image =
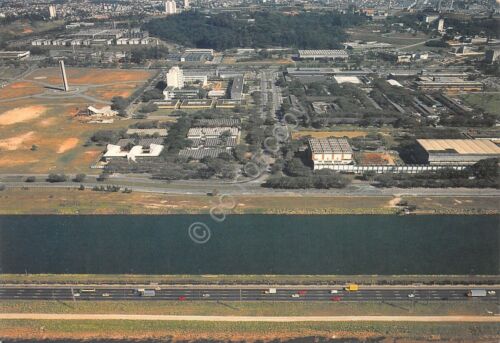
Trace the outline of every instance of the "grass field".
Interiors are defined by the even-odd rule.
[[[136,302],[126,301],[82,301],[16,300],[8,300],[0,302],[0,313],[43,313],[84,314],[151,314],[174,315],[213,315],[236,316],[323,316],[346,315],[485,315],[487,310],[495,311],[496,305],[467,299],[463,301],[425,301],[413,303],[409,301],[373,302],[284,302],[258,301],[246,302],[230,301],[189,301],[185,302],[167,301]]]
[[[488,94],[483,94],[477,93],[479,94],[465,94],[460,97],[468,104],[473,107],[498,116],[499,115],[500,101],[500,93]]]
[[[61,83],[58,68],[46,68],[36,70],[26,77],[26,81],[15,82],[0,90],[0,151],[0,173],[16,172],[21,173],[78,172],[90,172],[90,165],[95,162],[103,148],[94,146],[84,147],[85,143],[94,132],[101,129],[112,129],[125,128],[135,122],[130,120],[117,120],[112,124],[87,124],[77,119],[74,114],[90,105],[99,107],[103,105],[85,98],[76,96],[69,98],[18,98],[26,96],[51,92],[37,82],[57,86]],[[93,96],[102,102],[108,101],[114,96],[129,96],[153,74],[149,71],[131,70],[67,68],[70,85],[90,85],[83,94]]]
[[[1,320],[0,324],[2,328],[1,334],[3,338],[60,339],[122,338],[135,339],[161,338],[186,341],[203,339],[246,340],[253,341],[259,339],[265,340],[310,337],[341,338],[370,338],[393,337],[422,340],[455,338],[464,341],[472,340],[476,342],[487,341],[492,342],[494,338],[498,338],[498,325],[483,323],[397,323],[367,322],[349,323],[322,323],[318,322],[268,323],[186,322],[102,321],[72,321]]]
[[[15,189],[7,189],[0,193],[0,214],[158,214],[181,213],[208,213],[213,203],[219,198],[199,195],[169,195],[134,192],[129,194],[96,192],[89,190],[81,191],[74,189],[48,189],[34,188],[29,190]],[[284,196],[236,196],[232,199],[237,206],[229,213],[310,214],[341,214],[345,213],[386,214],[395,213],[395,209],[391,205],[392,197],[339,197],[317,196],[294,197]]]
[[[129,194],[119,193],[96,192],[89,190],[81,191],[77,190],[78,184],[70,189],[29,188],[29,184],[25,184],[27,189],[8,189],[0,192],[0,214],[164,214],[187,213],[207,213],[219,198],[202,195],[174,195],[134,192]],[[417,206],[417,212],[424,214],[498,214],[498,199],[494,197],[413,197],[394,198],[390,196],[370,197],[331,196],[323,195],[314,196],[290,195],[246,195],[224,200],[228,202],[234,200],[235,208],[226,212],[236,214],[251,213],[274,214],[393,214],[397,212],[395,205],[401,200],[406,200],[411,204]],[[94,148],[85,149],[79,147],[61,154],[64,157],[73,154],[75,150],[89,162],[100,152]],[[70,160],[67,165],[76,168],[80,165]]]

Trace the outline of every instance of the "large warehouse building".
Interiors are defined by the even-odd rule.
[[[473,164],[481,160],[489,158],[500,158],[500,147],[490,140],[458,139],[419,139],[417,141],[420,148],[421,159],[432,165]]]
[[[348,164],[352,163],[352,158],[353,152],[346,138],[324,138],[320,139],[312,138],[308,141],[312,160],[314,164],[314,170],[325,169],[332,169],[334,164]]]
[[[298,50],[298,59],[310,59],[315,60],[319,59],[336,60],[348,60],[348,55],[347,51],[343,50]]]

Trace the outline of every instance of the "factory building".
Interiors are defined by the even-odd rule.
[[[433,165],[442,165],[473,164],[481,160],[489,158],[500,158],[500,147],[490,140],[460,139],[418,139],[417,157],[421,162]]]
[[[346,50],[298,50],[298,59],[310,59],[314,60],[318,59],[339,60],[348,60],[348,54]]]
[[[467,91],[471,92],[476,91],[482,91],[484,87],[483,83],[478,81],[471,81],[456,77],[441,77],[421,76],[415,81],[415,85],[417,89],[424,91],[430,91],[441,90],[447,92],[458,92]]]
[[[312,138],[308,140],[312,163],[314,164],[314,170],[325,169],[331,169],[334,165],[343,164],[351,164],[353,160],[353,152],[346,138],[322,138],[320,139]]]
[[[0,59],[21,60],[28,59],[26,58],[30,57],[30,51],[0,51]]]
[[[244,79],[243,75],[239,75],[234,77],[231,88],[230,93],[230,98],[233,100],[242,100],[243,98],[243,91]]]

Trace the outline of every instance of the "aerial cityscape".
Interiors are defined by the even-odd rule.
[[[0,342],[496,342],[500,341],[500,0],[0,0]]]

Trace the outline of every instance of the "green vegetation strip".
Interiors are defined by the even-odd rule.
[[[288,302],[254,301],[250,302],[226,301],[193,301],[181,302],[160,300],[156,301],[84,301],[80,300],[72,301],[40,300],[8,300],[0,302],[0,313],[47,313],[70,314],[127,314],[164,315],[213,315],[236,316],[301,316],[366,315],[483,315],[488,311],[494,312],[496,308],[495,304],[464,299],[464,301],[425,301],[413,302],[409,301],[369,302]]]
[[[481,323],[462,323],[458,324],[438,323],[384,323],[380,322],[368,323],[363,322],[355,323],[322,323],[318,322],[304,323],[297,322],[289,323],[257,323],[195,322],[99,321],[13,320],[0,320],[0,327],[2,327],[2,336],[6,337],[10,334],[25,337],[57,337],[61,338],[98,337],[118,337],[137,338],[175,336],[190,337],[194,335],[204,335],[213,337],[238,336],[276,336],[289,335],[300,336],[311,335],[324,336],[338,333],[345,334],[351,334],[361,333],[371,335],[381,335],[416,338],[437,335],[443,337],[460,337],[461,339],[483,337],[495,337],[498,333],[498,325]]]
[[[430,285],[469,284],[500,284],[500,275],[448,275],[444,276],[434,275],[140,275],[118,274],[1,274],[0,283],[6,284],[11,283],[17,284],[28,283],[42,284],[44,283],[51,284],[55,283],[68,284],[147,284],[151,283],[166,284],[284,284],[312,284],[316,285],[327,284],[343,284],[353,282],[370,285],[410,285],[416,283],[421,283]]]

